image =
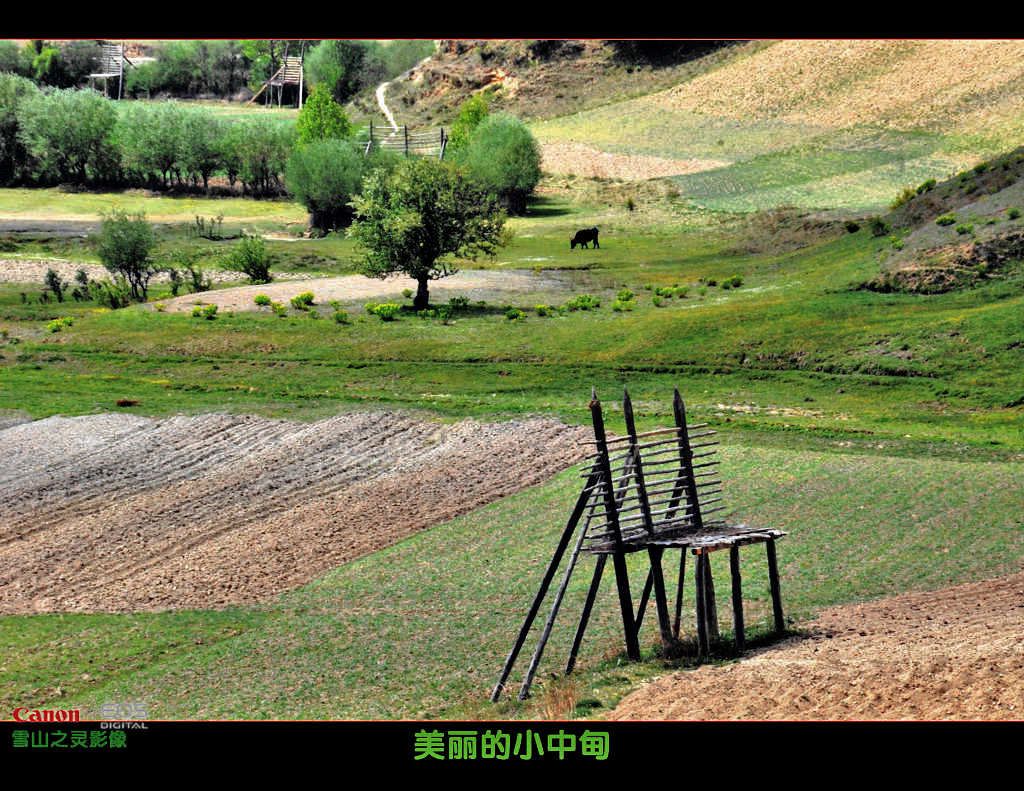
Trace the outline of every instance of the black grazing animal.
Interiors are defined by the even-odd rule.
[[[587,249],[588,242],[593,242],[594,249],[600,249],[598,238],[598,228],[594,228],[579,230],[572,239],[570,249],[574,249],[577,244],[581,245],[582,249]]]

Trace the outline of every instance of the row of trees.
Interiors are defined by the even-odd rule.
[[[171,101],[153,104],[124,104],[113,102],[95,91],[68,89],[39,90],[31,81],[11,74],[0,74],[0,183],[147,186],[201,185],[208,190],[211,175],[222,172],[232,186],[239,182],[247,194],[268,194],[284,192],[283,173],[295,139],[294,123],[257,117],[234,119],[222,118],[205,109]]]
[[[90,90],[58,89],[40,90],[29,80],[10,74],[0,74],[0,184],[15,183],[142,186],[151,188],[193,185],[209,191],[211,177],[218,173],[247,194],[282,194],[286,188],[308,207],[315,227],[325,231],[345,225],[352,214],[348,206],[365,174],[385,163],[384,157],[361,157],[363,143],[354,139],[356,132],[324,82],[316,86],[295,123],[259,117],[224,118],[204,108],[173,101],[154,103],[116,103]],[[467,101],[452,128],[447,156],[465,169],[477,183],[496,194],[510,213],[521,213],[540,176],[540,152],[534,137],[520,120],[505,113],[490,114],[484,99],[476,97]]]

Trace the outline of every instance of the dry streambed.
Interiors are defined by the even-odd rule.
[[[254,603],[307,582],[332,567],[387,546],[411,534],[538,483],[580,459],[584,429],[541,418],[498,423],[464,422],[441,424],[389,412],[348,414],[311,423],[227,415],[181,416],[159,419],[117,414],[47,419],[0,428],[0,613],[17,613],[155,610],[216,607]]]

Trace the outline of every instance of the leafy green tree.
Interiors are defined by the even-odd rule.
[[[394,272],[404,272],[417,281],[418,287],[413,306],[418,311],[429,307],[429,282],[458,272],[452,257],[472,258],[481,254],[492,255],[503,243],[504,215],[493,196],[473,183],[452,165],[432,159],[414,157],[406,160],[394,171],[376,170],[364,180],[361,195],[352,201],[358,217],[347,233],[366,254],[359,268],[367,276],[383,278]]]
[[[186,111],[181,103],[173,101],[168,101],[150,105],[132,105],[119,121],[119,136],[124,163],[128,167],[144,175],[160,173],[164,187],[169,186],[171,175],[181,172],[181,159]]]
[[[107,178],[119,164],[119,154],[114,136],[117,116],[113,103],[95,91],[87,90],[58,89],[28,98],[19,106],[19,137],[31,155],[36,158],[45,173],[65,181],[85,183],[92,179]]]
[[[286,171],[286,181],[289,191],[309,212],[311,226],[321,232],[327,232],[348,225],[354,213],[350,202],[359,190],[364,170],[364,156],[347,141],[334,138],[315,141],[297,149],[288,160]]]
[[[321,83],[316,85],[298,115],[296,126],[296,144],[300,147],[313,142],[333,138],[348,138],[352,130],[351,125],[341,105],[334,101],[326,84]]]
[[[304,61],[312,84],[324,83],[338,104],[343,104],[358,92],[363,85],[362,74],[366,57],[366,48],[362,42],[342,40],[323,40],[311,50]]]
[[[474,131],[467,146],[456,154],[456,160],[465,167],[471,178],[483,187],[495,194],[510,213],[521,214],[525,212],[527,198],[531,195],[541,177],[541,157],[539,145],[524,123],[508,113],[499,113],[487,117]]]
[[[102,263],[113,275],[122,277],[127,281],[132,299],[145,302],[150,278],[159,270],[152,261],[152,253],[156,246],[156,235],[142,213],[132,215],[116,209],[103,219],[97,245],[97,253]]]
[[[182,118],[179,156],[180,164],[186,173],[194,179],[201,179],[205,191],[209,193],[209,178],[221,165],[222,139],[224,135],[224,126],[222,121],[203,110],[189,107]]]
[[[39,91],[35,84],[28,79],[11,73],[0,73],[0,184],[9,184],[28,172],[29,154],[19,135],[19,109],[21,104],[28,99],[38,95]]]
[[[489,114],[489,110],[487,97],[482,93],[476,93],[461,104],[459,114],[450,129],[447,147],[447,151],[451,154],[455,154],[468,145],[472,133]]]

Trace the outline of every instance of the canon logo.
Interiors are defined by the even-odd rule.
[[[16,708],[13,712],[13,719],[18,722],[80,722],[80,710],[34,710],[26,708]]]

